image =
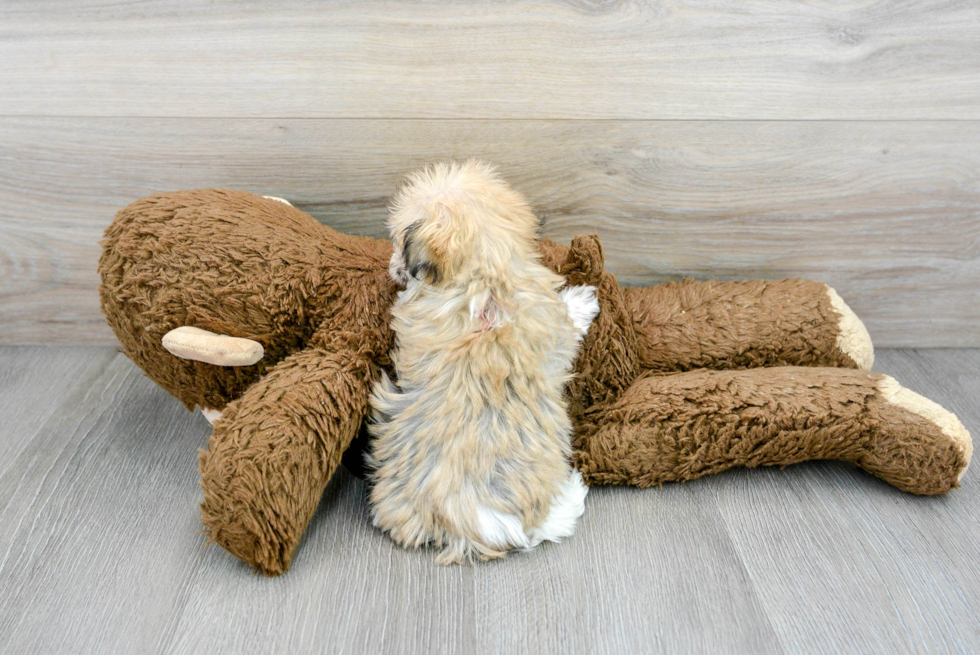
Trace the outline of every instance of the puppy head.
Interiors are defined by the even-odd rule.
[[[478,272],[485,277],[503,275],[508,262],[515,257],[531,258],[536,255],[535,241],[539,223],[524,198],[499,178],[492,167],[479,161],[471,160],[464,163],[436,164],[411,174],[396,193],[389,208],[388,225],[394,249],[389,271],[395,281],[406,285],[411,278],[434,285],[459,284]]]

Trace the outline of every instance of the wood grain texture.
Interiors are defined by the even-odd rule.
[[[431,553],[400,550],[370,526],[363,484],[341,473],[333,480],[287,575],[273,579],[259,576],[206,540],[198,530],[196,452],[210,430],[201,416],[188,413],[121,356],[106,349],[20,349],[0,347],[0,370],[29,369],[38,372],[29,384],[4,387],[38,425],[0,477],[0,651],[21,653],[144,652],[170,653],[365,652],[393,653],[512,652],[615,653],[971,652],[980,638],[975,619],[980,609],[980,523],[974,510],[980,499],[980,477],[968,471],[962,487],[945,497],[918,498],[903,494],[848,465],[825,463],[727,473],[660,489],[598,488],[590,493],[584,518],[572,539],[486,565],[438,567]],[[980,350],[879,352],[882,370],[955,411],[975,435],[980,429]],[[44,379],[57,388],[61,370],[75,375],[74,383],[49,405],[34,402]],[[0,420],[0,444],[25,435]]]
[[[980,119],[980,7],[973,1],[927,0],[916,2],[736,2],[732,0],[585,0],[478,3],[464,0],[419,3],[410,1],[316,2],[310,0],[270,3],[165,1],[121,2],[9,0],[0,5],[0,89],[0,115],[397,118],[884,119]]]
[[[608,267],[627,284],[649,284],[686,276],[702,278],[811,277],[833,285],[866,322],[877,346],[980,346],[980,122],[841,122],[444,121],[0,118],[0,193],[0,342],[115,343],[96,305],[98,241],[115,211],[138,198],[157,191],[216,186],[282,196],[340,231],[384,236],[385,202],[405,173],[430,161],[477,156],[499,163],[502,173],[548,218],[547,234],[564,242],[579,232],[598,232],[605,244]]]
[[[853,468],[829,462],[774,470],[742,470],[718,479],[715,493],[724,520],[775,631],[788,652],[926,652],[974,653],[980,641],[980,627],[975,618],[980,610],[980,522],[975,511],[980,494],[977,471],[967,471],[962,487],[945,496],[931,499],[904,494]],[[890,351],[880,351],[876,367],[956,413],[975,439],[980,431],[980,351]]]
[[[82,375],[91,367],[99,368],[101,361],[114,356],[113,351],[97,347],[75,348],[65,352],[49,345],[4,348],[0,366],[0,420],[3,424],[4,438],[0,439],[0,476],[17,461],[18,454],[31,447],[38,432],[67,399]],[[59,356],[66,352],[69,356]]]
[[[199,494],[196,473],[197,448],[205,443],[201,426],[120,354],[111,353],[92,362],[76,379],[72,390],[0,477],[0,648],[2,652],[49,653],[138,652],[156,641],[182,599],[183,587],[199,568],[203,550],[196,509]],[[44,355],[55,362],[69,360],[71,355],[50,348]],[[20,396],[23,403],[44,407],[35,397]],[[0,440],[17,439],[0,424]]]

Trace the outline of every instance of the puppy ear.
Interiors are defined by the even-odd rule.
[[[436,284],[441,277],[438,267],[430,258],[425,248],[418,237],[417,230],[423,224],[417,221],[406,228],[404,235],[404,242],[402,256],[407,270],[412,277],[425,281],[430,284]]]

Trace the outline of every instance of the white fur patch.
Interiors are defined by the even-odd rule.
[[[480,533],[483,540],[489,546],[505,550],[513,548],[532,549],[544,541],[558,542],[573,535],[577,521],[584,513],[584,504],[588,491],[578,470],[573,469],[552,500],[549,514],[541,526],[524,531],[520,519],[515,516],[482,506],[478,506],[478,520]]]
[[[526,548],[530,545],[529,540],[523,529],[522,522],[516,516],[500,512],[494,509],[478,505],[477,515],[480,534],[484,542],[491,547],[507,550],[513,548]]]
[[[573,469],[568,478],[559,489],[558,493],[553,497],[549,514],[546,520],[540,527],[528,531],[532,548],[544,540],[556,542],[573,534],[578,520],[584,513],[584,502],[589,489],[583,482],[581,474],[577,469]]]
[[[595,292],[595,286],[582,285],[563,288],[559,294],[559,298],[567,305],[569,314],[577,331],[580,339],[587,333],[591,323],[601,310]]]
[[[291,203],[284,199],[278,197],[265,195],[267,196],[261,196],[264,198],[272,200],[288,205],[288,206],[292,206]]]

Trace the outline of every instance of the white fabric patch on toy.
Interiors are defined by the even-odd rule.
[[[209,423],[213,426],[216,421],[220,419],[222,415],[222,411],[220,410],[213,409],[201,407],[200,410],[202,414]]]

